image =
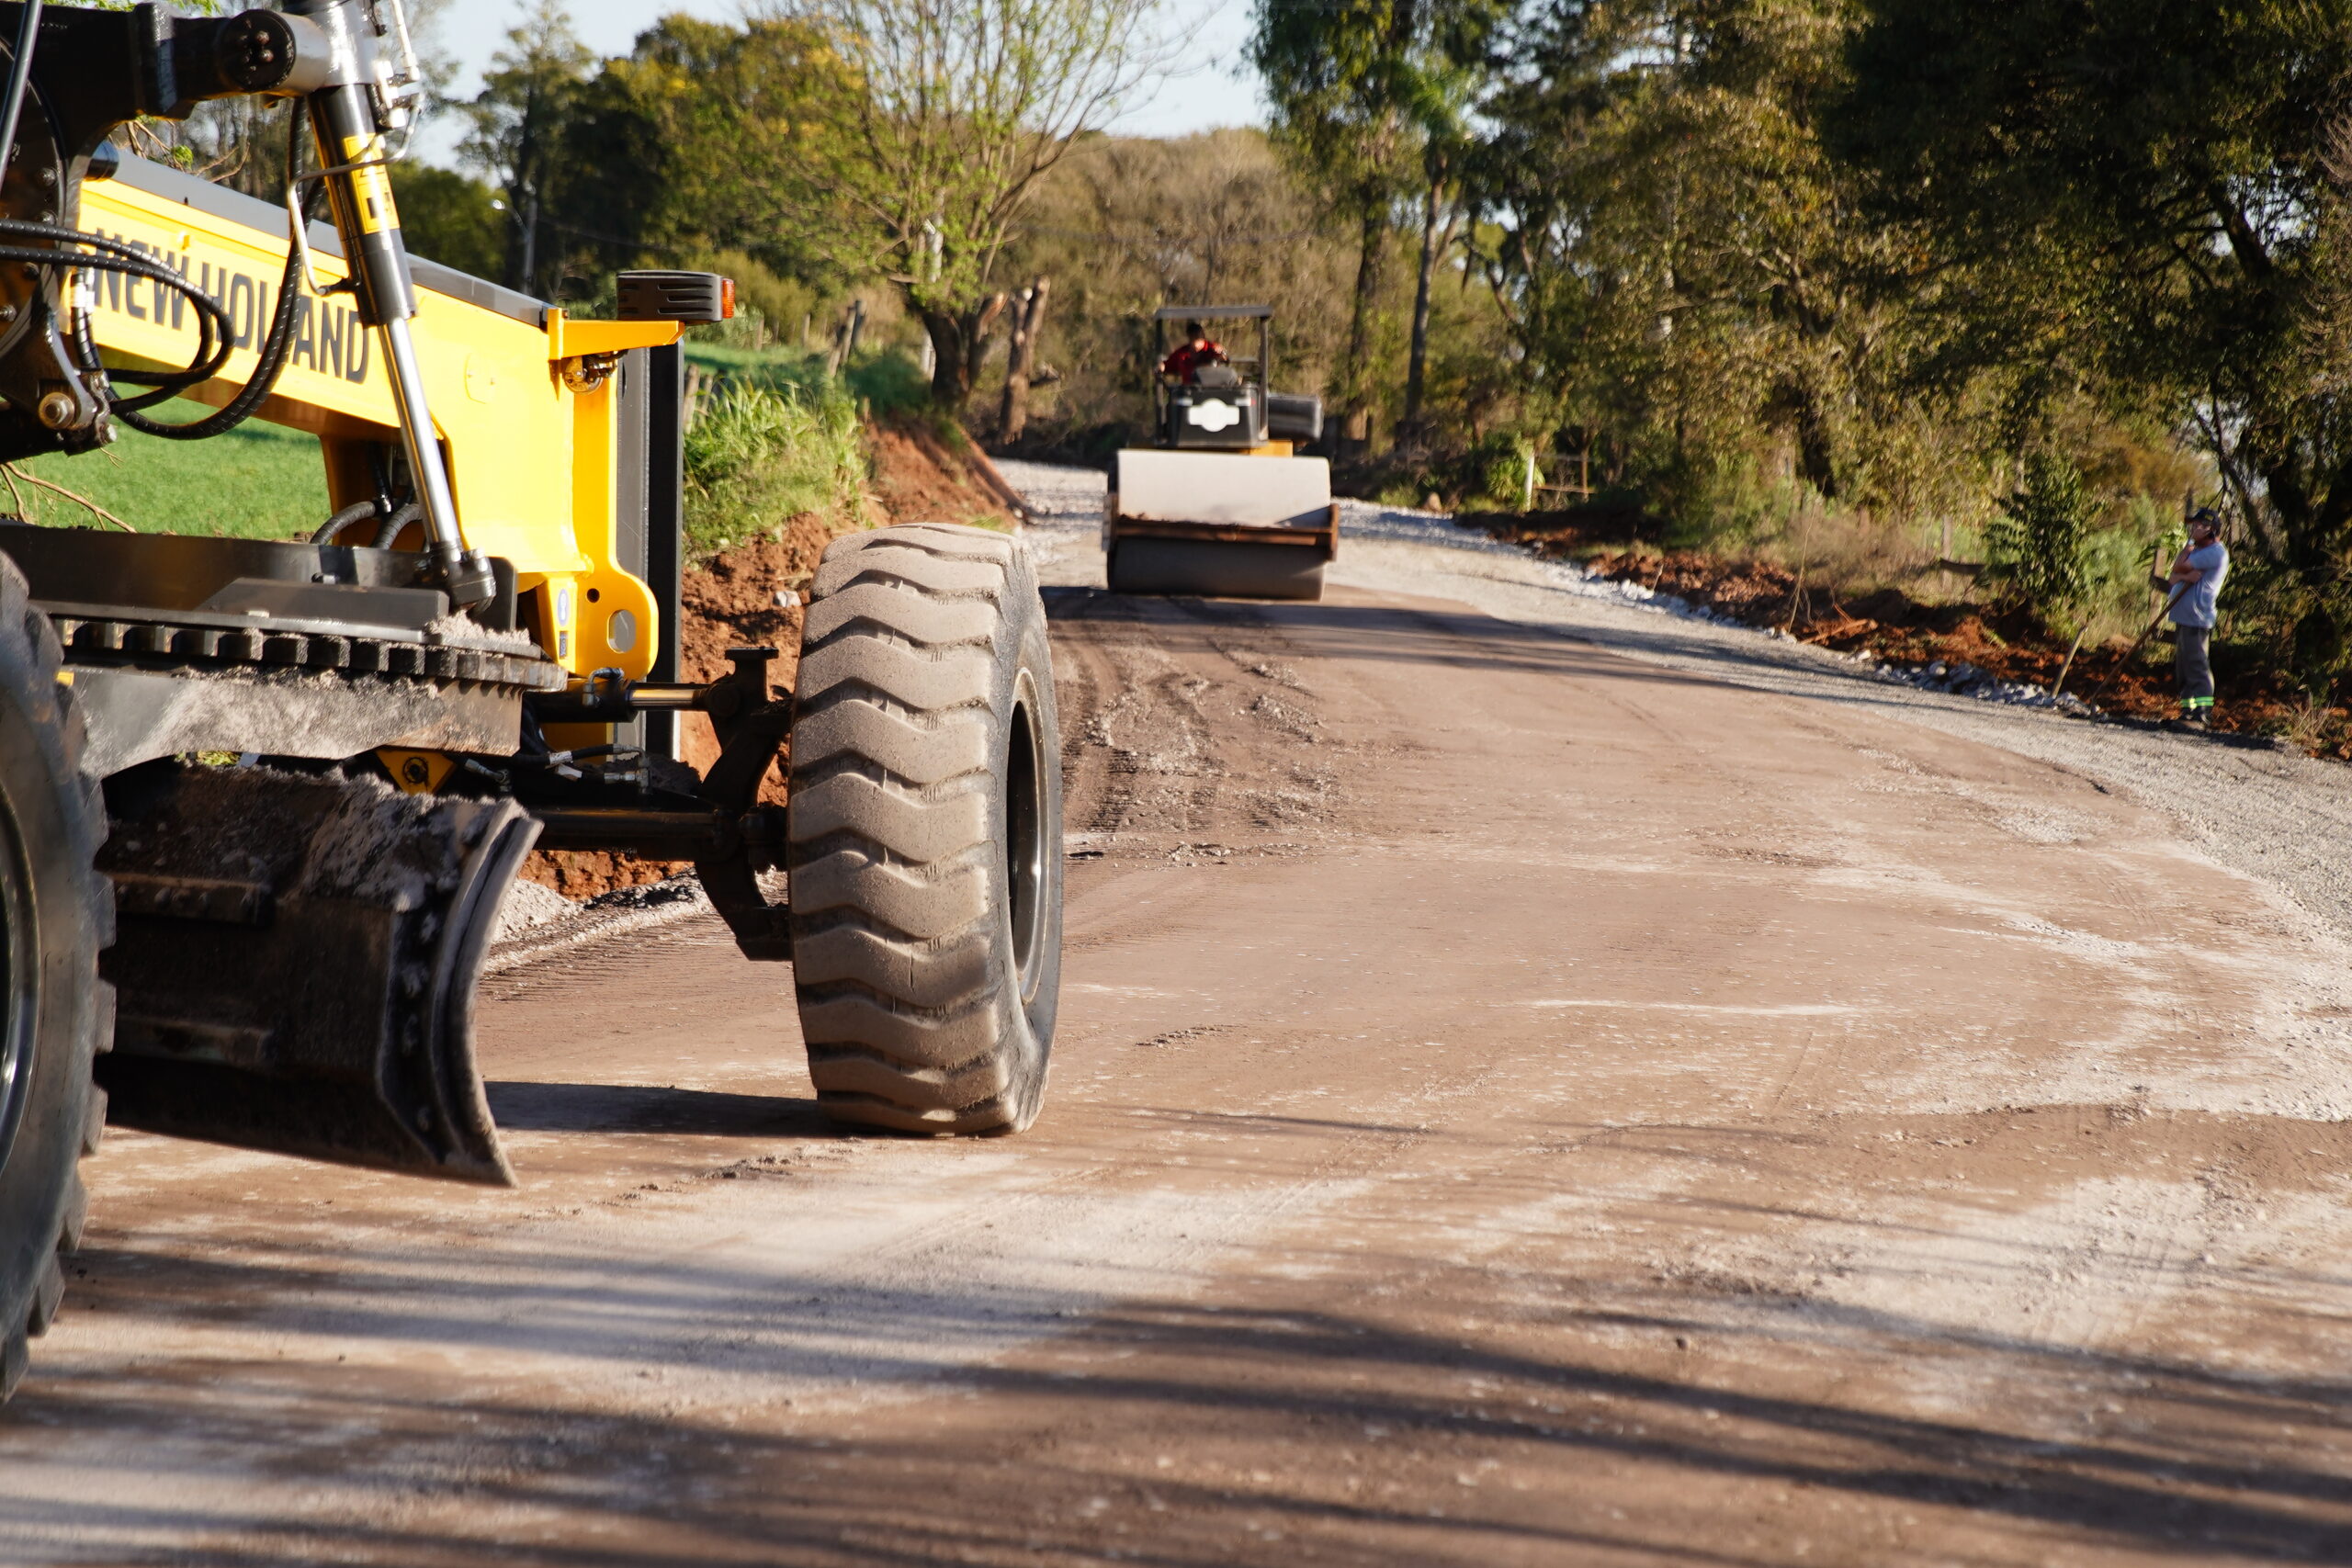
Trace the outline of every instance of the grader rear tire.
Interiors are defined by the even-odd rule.
[[[60,1258],[79,1245],[85,1205],[77,1161],[95,1148],[103,1122],[103,1097],[91,1081],[94,1055],[111,1043],[113,993],[98,977],[98,954],[112,941],[112,889],[93,864],[107,821],[102,796],[79,766],[85,741],[82,720],[59,676],[61,648],[47,617],[29,604],[25,581],[13,564],[0,558],[0,1399],[13,1392],[28,1366],[28,1338],[46,1333],[58,1310],[64,1282]]]
[[[845,536],[828,547],[807,610],[791,737],[787,846],[796,984],[811,1077],[828,1115],[844,1125],[919,1133],[1001,1134],[1025,1129],[1041,1109],[1057,1001],[1063,874],[1058,735],[1044,613],[1026,548],[1014,538],[972,527],[916,525]]]

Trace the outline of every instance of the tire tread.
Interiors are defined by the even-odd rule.
[[[811,1077],[829,1115],[852,1125],[915,1133],[982,1134],[1014,1130],[1035,1112],[1020,1103],[1004,1048],[1006,1006],[991,966],[989,855],[998,852],[989,812],[996,682],[1017,594],[1035,594],[1016,539],[953,525],[912,525],[847,536],[831,545],[812,583],[792,738],[789,823],[796,976]]]
[[[113,988],[97,976],[96,956],[115,940],[115,909],[112,885],[96,868],[96,855],[107,834],[106,807],[98,782],[82,769],[88,744],[86,720],[62,670],[64,651],[47,616],[31,604],[23,579],[13,564],[0,557],[0,681],[20,673],[24,684],[13,694],[32,723],[33,739],[55,784],[54,799],[62,816],[87,936],[89,969],[74,990],[85,999],[76,1021],[83,1037],[69,1048],[90,1058],[111,1046],[115,999]],[[20,1308],[0,1323],[0,1402],[14,1393],[28,1367],[28,1339],[45,1334],[57,1319],[66,1288],[62,1259],[79,1248],[86,1222],[88,1200],[77,1162],[96,1151],[103,1128],[105,1100],[85,1060],[79,1073],[81,1104],[66,1109],[66,1125],[74,1129],[50,1230]]]

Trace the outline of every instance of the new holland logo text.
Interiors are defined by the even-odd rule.
[[[298,298],[290,363],[358,385],[367,381],[372,355],[370,335],[354,310],[305,295]],[[266,336],[276,308],[276,282],[164,251],[126,235],[99,232],[102,236],[123,243],[179,273],[223,306],[232,326],[234,347],[254,350]],[[149,321],[175,332],[195,330],[187,299],[160,283],[109,271],[94,275],[94,291],[100,308],[133,320]]]

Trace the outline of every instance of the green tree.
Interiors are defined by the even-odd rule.
[[[1597,452],[1612,479],[1641,481],[1688,520],[1718,503],[1724,486],[1760,466],[1829,498],[1881,505],[1900,500],[1917,476],[1892,457],[1916,447],[1893,434],[1922,414],[1898,390],[1909,350],[1899,292],[1882,286],[1907,239],[1902,226],[1858,221],[1859,177],[1824,146],[1823,116],[1842,88],[1853,15],[1849,0],[1556,0],[1522,17],[1510,44],[1518,69],[1482,108],[1489,132],[1471,157],[1469,183],[1485,221],[1478,247],[1525,350],[1529,376],[1552,397],[1570,446]]]
[[[1462,222],[1461,175],[1473,143],[1472,115],[1480,98],[1494,85],[1496,62],[1490,49],[1503,20],[1503,7],[1490,0],[1442,8],[1439,26],[1418,73],[1411,111],[1422,132],[1422,222],[1399,436],[1410,447],[1423,446],[1430,434],[1426,410],[1436,276],[1443,257],[1451,251]]]
[[[479,277],[490,278],[503,274],[506,245],[506,223],[493,189],[482,182],[457,172],[428,165],[403,163],[393,167],[391,177],[404,239],[411,253]]]
[[[1431,273],[1437,264],[1440,208],[1480,62],[1501,7],[1486,0],[1333,0],[1313,6],[1259,0],[1250,53],[1273,105],[1276,135],[1325,197],[1358,231],[1358,259],[1346,352],[1336,390],[1344,433],[1351,441],[1367,439],[1379,319],[1389,287],[1398,205],[1416,194],[1423,197],[1424,220],[1407,400],[1408,422],[1418,433]]]
[[[547,297],[560,276],[556,247],[544,243],[556,195],[570,172],[563,157],[567,129],[577,109],[594,56],[578,39],[563,0],[536,0],[524,23],[508,31],[506,47],[494,56],[480,94],[464,108],[472,129],[462,147],[465,158],[486,172],[503,197],[508,229],[502,278],[510,288]]]
[[[649,260],[671,265],[709,263],[721,254],[745,255],[781,277],[808,277],[825,273],[827,247],[815,241],[805,220],[807,190],[829,184],[842,164],[837,129],[855,94],[855,84],[823,38],[805,24],[757,20],[735,26],[670,16],[639,36],[629,55],[607,60],[576,95],[564,130],[559,209],[567,243],[604,271]]]
[[[1041,181],[1080,136],[1107,121],[1125,95],[1161,69],[1168,52],[1154,28],[1153,0],[771,0],[761,19],[807,28],[823,39],[856,85],[827,130],[831,156],[819,164],[774,166],[765,171],[771,195],[845,275],[887,276],[923,324],[934,352],[933,398],[943,408],[960,412],[969,398],[989,333],[1005,300],[995,276],[1013,224]]]
[[[2094,506],[2080,468],[2064,454],[2046,446],[2036,447],[2026,458],[2022,485],[2007,500],[1986,531],[1991,578],[2007,595],[2047,619],[2082,608],[2087,587],[2087,555]]]
[[[2352,70],[2352,0],[2022,0],[1998,6],[1953,6],[1938,0],[1873,0],[1853,51],[1854,87],[1841,115],[1841,146],[1883,179],[1884,217],[1931,231],[1929,271],[1970,285],[1940,293],[1946,367],[1962,376],[1990,367],[2013,377],[2023,400],[2080,385],[2118,402],[2162,411],[2199,434],[2237,502],[2252,545],[2289,585],[2294,661],[2315,682],[2341,674],[2352,654],[2352,324],[2346,161],[2334,155]]]

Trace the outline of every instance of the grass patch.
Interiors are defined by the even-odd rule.
[[[684,346],[687,362],[713,375],[734,380],[749,380],[764,384],[810,385],[824,378],[823,356],[779,348],[758,350],[722,344],[699,341],[689,336]]]
[[[684,346],[688,363],[729,383],[749,383],[804,396],[826,396],[828,380],[834,380],[871,414],[883,415],[921,409],[929,403],[929,383],[913,359],[894,349],[859,356],[836,378],[827,376],[825,355],[780,347],[755,349],[689,338]]]
[[[846,367],[842,377],[854,395],[875,414],[881,415],[926,409],[930,402],[930,382],[914,360],[895,349],[858,360]]]
[[[308,536],[330,514],[323,462],[316,437],[252,420],[221,436],[197,442],[171,441],[122,428],[119,441],[97,451],[73,457],[54,455],[22,461],[18,469],[86,498],[139,531],[264,539]],[[0,503],[38,525],[68,526],[106,525],[73,500],[19,480],[15,496],[0,484]],[[154,412],[156,417],[176,423],[200,418],[213,411],[180,400]]]
[[[812,387],[744,378],[727,380],[702,400],[685,436],[685,522],[689,556],[701,559],[756,537],[776,536],[788,518],[814,512],[842,522],[863,516],[867,463],[858,402],[842,384],[820,376]]]
[[[867,465],[860,406],[891,408],[923,389],[912,364],[898,354],[876,355],[839,378],[826,376],[821,356],[693,344],[688,355],[721,380],[704,396],[687,439],[687,528],[690,552],[702,558],[754,536],[770,536],[797,513],[819,512],[845,524],[864,517]],[[48,456],[20,462],[15,494],[0,483],[0,506],[40,525],[107,526],[72,499],[25,481],[28,474],[81,496],[140,531],[277,540],[309,536],[330,514],[323,463],[314,436],[250,420],[224,435],[199,442],[175,442],[125,429],[110,447],[75,457]],[[184,400],[157,412],[177,423],[211,412]]]

